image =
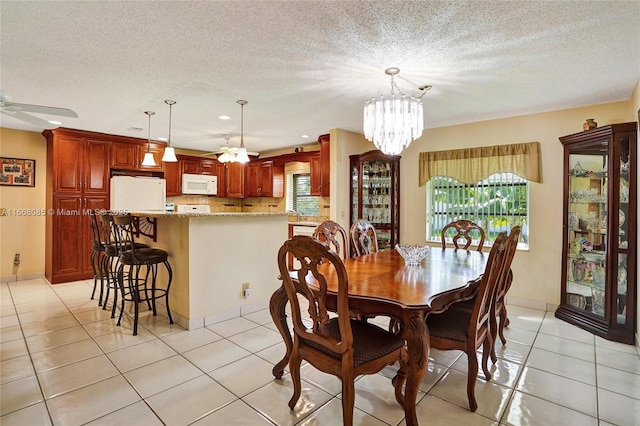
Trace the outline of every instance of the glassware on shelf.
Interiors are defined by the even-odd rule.
[[[587,263],[582,260],[574,259],[572,262],[572,274],[574,281],[578,282],[582,282],[584,279]]]

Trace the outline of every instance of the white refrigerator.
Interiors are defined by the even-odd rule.
[[[111,178],[110,187],[110,209],[113,211],[164,211],[166,200],[166,180],[161,178],[143,177],[119,176],[115,176]]]

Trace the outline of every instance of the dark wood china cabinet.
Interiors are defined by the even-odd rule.
[[[559,138],[564,147],[563,259],[562,263],[561,302],[555,316],[582,328],[606,339],[634,345],[636,321],[636,234],[637,223],[636,194],[637,170],[637,124],[633,122],[605,126]]]
[[[400,156],[385,155],[381,151],[375,150],[363,154],[350,156],[351,183],[350,200],[350,226],[359,219],[365,219],[372,223],[376,230],[380,250],[391,249],[399,242],[400,228],[400,215],[399,211],[400,201]]]

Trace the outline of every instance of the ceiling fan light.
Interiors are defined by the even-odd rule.
[[[218,161],[222,163],[233,162],[235,161],[235,157],[225,150],[218,158]]]
[[[165,149],[162,159],[163,162],[178,162],[175,152],[174,148],[168,145]]]
[[[156,166],[156,163],[152,152],[146,152],[144,155],[143,161],[142,162],[142,166],[150,167],[151,166]]]

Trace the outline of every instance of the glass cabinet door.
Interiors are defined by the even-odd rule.
[[[569,235],[566,264],[568,268],[566,288],[567,292],[567,303],[601,317],[605,316],[605,287],[607,272],[607,170],[608,156],[603,145],[607,144],[606,140],[592,147],[585,147],[569,154],[569,191],[567,227]]]
[[[392,249],[399,240],[399,156],[387,156],[378,151],[372,151],[364,154],[351,156],[351,225],[361,218],[370,222],[376,230],[379,250]]]
[[[630,235],[632,223],[632,213],[630,210],[630,188],[631,146],[629,137],[621,137],[618,142],[619,144],[619,177],[614,187],[619,191],[618,196],[617,229],[613,230],[616,233],[617,245],[616,255],[613,263],[615,270],[613,275],[615,280],[613,287],[615,296],[614,297],[613,310],[615,308],[616,322],[620,324],[627,324],[627,316],[633,314],[628,312],[627,305],[627,296],[633,297],[633,294],[628,294],[628,271],[629,267],[628,254],[630,239],[635,237]]]

